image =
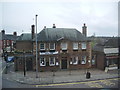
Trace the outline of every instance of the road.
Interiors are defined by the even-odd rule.
[[[70,83],[66,83],[56,84],[42,85],[35,85],[35,87],[40,88],[118,88],[118,78],[113,78],[111,79],[100,80],[92,81],[80,82]],[[120,78],[119,79],[120,81]]]
[[[11,81],[6,79],[3,79],[2,86],[4,88],[22,88],[20,87],[25,88],[118,88],[118,78],[114,78],[110,79],[101,80],[91,81],[81,82],[67,83],[54,84],[42,85],[34,85],[22,84],[15,81]]]

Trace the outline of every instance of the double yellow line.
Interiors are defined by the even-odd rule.
[[[49,86],[55,86],[68,85],[80,84],[84,84],[90,82],[98,82],[107,80],[105,78],[104,80],[100,80],[90,81],[79,82],[71,83],[63,83],[55,84],[51,84],[39,85],[32,85],[36,87]],[[109,79],[107,79],[108,80],[116,80],[120,79],[120,78],[113,78]]]

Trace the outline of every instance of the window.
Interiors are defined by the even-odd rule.
[[[44,57],[41,57],[40,60],[40,66],[46,66],[46,61]]]
[[[82,59],[81,64],[86,64],[86,56],[82,56]]]
[[[73,60],[73,64],[78,64],[78,57],[74,57]]]
[[[50,43],[49,46],[50,51],[51,50],[55,50],[55,43]]]
[[[61,46],[62,50],[67,50],[67,43],[61,43]]]
[[[40,45],[40,50],[45,50],[45,45],[46,44],[42,43]]]
[[[92,65],[95,65],[95,56],[92,56]]]
[[[7,40],[7,44],[8,46],[10,41],[8,40]]]
[[[78,43],[73,43],[73,50],[78,50]]]
[[[15,41],[11,41],[12,48],[13,48],[14,42]]]
[[[49,60],[49,64],[50,66],[54,66],[55,64],[55,57],[50,57]]]
[[[86,43],[82,43],[82,49],[86,49]]]

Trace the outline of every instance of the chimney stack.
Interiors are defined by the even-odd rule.
[[[35,25],[31,25],[31,31],[32,39],[34,39],[35,35]]]
[[[44,29],[46,29],[46,26],[44,26]]]
[[[13,32],[13,35],[16,36],[17,36],[17,32]]]
[[[4,36],[5,34],[5,30],[3,30],[1,31]]]
[[[87,36],[87,27],[85,23],[84,22],[84,26],[82,28],[82,33],[86,38]]]
[[[56,28],[55,24],[53,24],[53,28]]]

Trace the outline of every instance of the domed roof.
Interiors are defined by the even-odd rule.
[[[48,41],[46,42],[53,41],[57,41],[61,39],[62,38],[72,41],[84,41],[88,40],[86,36],[85,38],[85,36],[81,34],[82,33],[78,31],[78,30],[70,28],[46,28],[42,30],[38,35],[37,37],[39,38],[37,38],[39,42],[40,41]]]

